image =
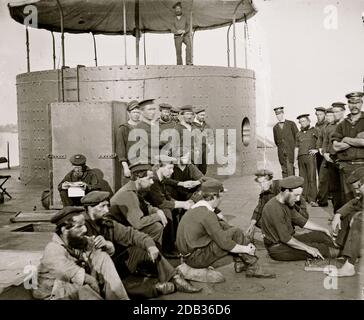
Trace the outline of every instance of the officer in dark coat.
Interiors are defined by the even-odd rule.
[[[284,117],[284,107],[278,107],[274,109],[275,113],[279,122],[273,127],[274,141],[278,149],[278,156],[279,160],[282,170],[282,177],[286,177],[294,174],[294,150],[295,146],[296,136],[298,129],[296,125],[293,121],[287,120]]]

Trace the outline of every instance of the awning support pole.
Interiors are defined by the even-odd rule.
[[[53,70],[57,69],[56,68],[56,59],[55,44],[55,39],[53,31],[51,31],[52,39],[53,56]]]
[[[190,35],[191,51],[191,63],[193,64],[194,57],[193,52],[193,0],[192,2],[192,6],[190,14]]]
[[[98,66],[97,55],[97,48],[95,36],[92,32],[93,41],[94,49],[94,58],[96,68]]]
[[[125,56],[124,60],[124,64],[127,65],[127,40],[126,36],[127,32],[126,27],[127,29],[126,22],[126,7],[125,0],[123,0],[123,25],[124,43],[124,54]]]
[[[227,55],[228,67],[230,67],[230,38],[229,40],[230,36],[230,31],[232,23],[231,23],[228,28],[227,33]]]
[[[139,65],[140,51],[140,45],[139,47],[140,41],[140,34],[139,13],[140,15],[139,6],[139,0],[135,0],[135,22],[136,32],[135,36],[136,38],[136,65]]]
[[[26,43],[27,59],[27,72],[30,72],[30,56],[29,39],[29,33],[27,25],[26,28]]]
[[[66,66],[65,65],[65,51],[64,34],[64,16],[62,7],[60,3],[60,0],[56,0],[60,12],[61,28],[61,37],[62,55],[62,67]]]
[[[146,33],[144,30],[143,41],[144,57],[144,65],[148,64],[147,63],[146,50]]]
[[[235,69],[237,67],[236,56],[236,15],[234,12],[233,21],[233,53],[234,65]]]
[[[245,21],[244,28],[244,41],[245,47],[244,45],[245,53],[245,68],[248,68],[248,56],[247,47],[248,33],[248,29],[246,15],[245,13],[244,16]]]

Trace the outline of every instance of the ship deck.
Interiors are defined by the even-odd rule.
[[[244,273],[236,274],[231,264],[218,268],[226,278],[225,283],[215,284],[194,283],[203,288],[202,292],[193,295],[193,299],[259,299],[310,299],[314,300],[323,299],[360,299],[361,290],[363,283],[363,265],[357,267],[358,273],[355,277],[338,279],[336,289],[334,280],[327,278],[325,274],[320,272],[304,272],[304,261],[294,262],[278,262],[270,259],[262,243],[260,234],[256,233],[257,254],[263,267],[277,274],[277,279],[256,279],[246,278]],[[20,223],[14,223],[10,221],[19,211],[26,212],[30,215],[33,210],[42,210],[41,199],[42,191],[48,188],[41,186],[26,186],[18,180],[19,172],[18,167],[10,170],[1,169],[1,175],[10,174],[12,177],[7,184],[7,189],[14,198],[0,205],[0,300],[11,299],[31,299],[30,292],[23,287],[24,271],[24,266],[38,263],[45,245],[51,238],[51,232],[27,232],[13,231],[27,226],[30,222]],[[246,229],[249,223],[252,212],[256,204],[259,191],[258,186],[254,183],[253,176],[231,177],[223,182],[228,191],[223,198],[221,209],[231,224]],[[310,217],[320,225],[327,226],[331,206],[327,208],[309,208]],[[267,149],[266,158],[276,177],[280,176],[276,149]],[[192,295],[181,293],[176,293],[171,295],[159,297],[166,300],[180,299],[185,300],[191,299]],[[325,284],[331,284],[334,289],[325,289]],[[259,149],[259,156],[262,160],[262,149]]]

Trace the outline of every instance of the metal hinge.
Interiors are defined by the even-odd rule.
[[[66,154],[56,154],[58,155],[49,154],[48,157],[50,159],[65,159],[67,158]]]
[[[117,157],[118,156],[114,153],[110,154],[100,154],[98,157],[98,159],[113,159]]]

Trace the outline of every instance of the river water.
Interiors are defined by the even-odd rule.
[[[9,142],[9,149],[10,167],[14,167],[19,165],[19,154],[18,133],[6,132],[0,132],[0,157],[8,157],[7,154],[7,142]],[[7,168],[7,163],[3,163],[5,164],[0,164],[0,168]]]

